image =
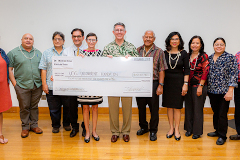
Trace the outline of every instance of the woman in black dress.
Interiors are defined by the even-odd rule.
[[[169,34],[165,41],[166,48],[165,52],[164,50],[166,60],[168,67],[167,71],[166,69],[165,71],[165,75],[162,100],[162,106],[167,107],[168,121],[169,119],[170,129],[165,137],[170,138],[174,135],[176,140],[180,140],[181,136],[179,131],[179,127],[181,116],[181,110],[183,107],[183,99],[186,94],[187,94],[188,88],[188,81],[190,72],[189,65],[189,58],[187,53],[184,49],[183,51],[184,45],[184,43],[182,39],[180,34],[177,32],[173,32]],[[175,129],[174,126],[174,120],[175,122]]]

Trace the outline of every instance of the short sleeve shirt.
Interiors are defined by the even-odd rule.
[[[115,41],[114,39],[114,41],[110,43],[106,46],[104,48],[103,52],[103,56],[112,55],[114,57],[125,57],[126,55],[130,55],[134,57],[138,57],[138,53],[135,46],[132,44],[124,40],[123,44],[120,47]]]
[[[41,80],[40,71],[38,67],[39,65],[42,54],[40,51],[35,48],[31,48],[33,49],[29,52],[28,52],[20,45],[20,46],[15,48],[8,53],[7,55],[9,59],[10,63],[9,62],[9,67],[13,67],[14,69],[14,76],[16,80],[18,86],[24,89],[33,89],[35,83],[38,89],[42,84]]]
[[[50,79],[52,75],[52,57],[55,56],[62,56],[63,52],[63,49],[60,54],[56,51],[55,47],[51,47],[53,48],[50,48],[43,52],[43,54],[40,61],[39,68],[39,69],[46,70],[47,72],[46,78],[46,82],[48,86],[49,91],[50,90],[53,90],[53,83]]]
[[[158,47],[154,44],[153,45],[147,53],[145,53],[144,49],[144,45],[137,48],[137,50],[139,54],[140,57],[153,57],[153,80],[158,80],[159,78],[159,72],[168,69],[167,64],[165,59],[165,55],[162,49]]]

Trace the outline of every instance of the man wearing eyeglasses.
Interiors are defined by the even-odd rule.
[[[123,135],[123,140],[127,143],[130,139],[129,135],[130,133],[131,124],[132,112],[132,97],[121,97],[122,105],[123,119],[123,123],[121,131],[119,129],[119,105],[120,97],[116,97],[110,96],[108,97],[109,109],[110,125],[110,129],[112,133],[111,142],[116,142],[119,137],[120,133],[124,134]],[[126,33],[125,25],[124,24],[119,22],[114,25],[113,29],[113,33],[115,37],[115,40],[106,46],[104,48],[103,52],[103,56],[106,56],[110,58],[117,57],[123,57],[127,58],[131,56],[137,57],[138,55],[137,51],[134,45],[124,40],[124,36]]]
[[[139,54],[140,57],[153,57],[153,84],[152,97],[136,97],[139,113],[139,124],[140,128],[137,132],[137,135],[142,135],[146,133],[150,130],[150,140],[153,141],[157,140],[157,136],[156,134],[158,130],[159,116],[159,96],[163,93],[164,71],[164,70],[168,69],[167,64],[165,60],[165,56],[163,50],[155,45],[154,43],[155,39],[155,33],[151,30],[147,30],[144,35],[143,38],[144,45],[140,46],[137,50]],[[146,105],[148,105],[150,110],[151,116],[149,126],[147,121],[146,120]]]
[[[16,92],[17,98],[19,102],[20,114],[20,118],[22,122],[22,128],[21,137],[24,138],[28,137],[30,130],[37,134],[41,134],[43,132],[38,126],[38,104],[40,100],[42,93],[42,84],[41,80],[40,71],[38,68],[39,64],[42,54],[40,51],[33,47],[34,42],[34,38],[31,34],[27,33],[28,34],[24,34],[21,40],[22,44],[9,52],[7,55],[10,61],[9,66],[9,77],[13,85]],[[14,68],[14,73],[13,71]]]
[[[72,35],[72,39],[74,44],[71,46],[63,50],[63,56],[79,56],[82,52],[83,50],[87,48],[87,47],[82,44],[82,43],[84,39],[84,32],[82,29],[77,28],[73,29],[71,33]],[[70,137],[74,137],[79,131],[79,123],[77,123],[78,119],[78,107],[77,96],[69,96],[69,98],[68,100],[71,107],[69,108],[71,125],[72,125],[72,130],[70,134]],[[84,122],[83,121],[81,125],[83,129],[82,136],[85,137],[86,132],[84,124]]]

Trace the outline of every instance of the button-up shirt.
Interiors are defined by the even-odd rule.
[[[240,82],[240,50],[237,54],[236,52],[235,58],[236,56],[238,67],[238,82]]]
[[[41,81],[40,72],[39,68],[38,68],[42,54],[40,51],[33,47],[32,46],[32,50],[29,52],[27,52],[21,45],[19,49],[19,47],[17,47],[10,51],[7,55],[9,59],[10,63],[9,62],[9,67],[13,67],[14,69],[14,76],[16,80],[18,86],[19,86],[24,89],[33,89],[34,85],[35,84],[37,88],[41,86],[42,85]]]
[[[56,51],[55,47],[51,47],[53,48],[50,48],[43,52],[43,54],[40,61],[39,68],[40,69],[46,70],[47,71],[46,80],[47,85],[49,90],[53,90],[53,83],[50,79],[52,75],[52,57],[55,56],[62,56],[63,52],[63,49],[60,53],[60,54]]]
[[[64,48],[63,55],[64,56],[77,56],[78,47],[77,47],[74,45],[73,45],[69,47],[65,49]],[[83,45],[82,44],[79,48],[79,54],[83,52],[84,49],[87,49],[87,47]]]
[[[147,55],[144,50],[144,45],[137,48],[137,50],[139,54],[140,57],[153,57],[153,80],[158,80],[159,78],[159,72],[168,69],[167,64],[165,59],[165,55],[162,49],[158,47],[154,44],[153,45],[147,53]]]
[[[110,43],[106,46],[104,48],[103,52],[103,56],[112,55],[114,57],[125,57],[126,55],[130,55],[134,57],[138,57],[138,54],[135,46],[132,44],[124,40],[123,44],[120,47],[115,41],[114,39],[114,41]]]
[[[236,59],[233,55],[226,52],[225,52],[217,58],[216,62],[214,62],[213,58],[214,54],[213,53],[210,57],[209,55],[209,63],[210,67],[208,77],[208,92],[215,94],[225,94],[227,93],[230,86],[236,87],[238,86],[237,82],[238,72],[238,68]]]

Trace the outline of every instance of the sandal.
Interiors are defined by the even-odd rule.
[[[5,144],[8,143],[8,139],[5,139],[3,135],[0,135],[0,142],[1,144]]]

